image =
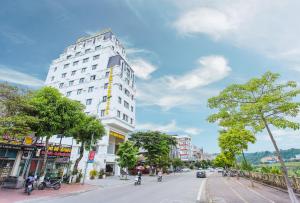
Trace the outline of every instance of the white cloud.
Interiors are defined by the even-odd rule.
[[[140,58],[135,58],[130,61],[131,67],[132,67],[134,71],[136,76],[142,79],[146,80],[150,79],[151,75],[157,68],[157,67],[152,64],[144,59]]]
[[[44,85],[44,81],[41,80],[25,73],[20,72],[6,67],[7,66],[0,65],[0,80],[12,83],[28,86],[32,86],[38,87]]]
[[[210,1],[192,1],[192,3],[181,3],[185,5],[177,4],[182,12],[173,24],[179,33],[184,35],[199,34],[205,34],[216,40],[223,40],[231,43],[237,46],[250,49],[260,53],[268,57],[283,61],[291,67],[300,71],[299,65],[300,59],[300,29],[298,20],[300,17],[299,9],[300,5],[300,1],[286,0],[288,1],[274,0],[250,0],[246,1],[242,0],[225,0],[221,1],[214,0]]]
[[[202,131],[203,130],[199,128],[189,127],[181,127],[177,125],[175,120],[172,120],[172,121],[166,124],[162,124],[146,123],[138,123],[136,127],[136,130],[155,130],[167,133],[171,133],[176,134],[176,133],[181,134],[195,135],[199,135]]]
[[[189,72],[181,74],[181,76],[177,75],[168,75],[158,78],[143,82],[140,82],[137,88],[137,93],[138,105],[147,106],[155,105],[160,107],[165,110],[168,110],[175,107],[187,108],[191,108],[192,106],[199,105],[206,101],[207,98],[216,94],[216,90],[210,89],[205,88],[205,86],[223,79],[228,75],[231,69],[228,65],[227,61],[224,57],[220,56],[208,56],[202,57],[198,60],[198,67],[197,67]]]

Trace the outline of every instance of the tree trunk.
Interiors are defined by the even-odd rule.
[[[41,181],[43,181],[45,174],[46,165],[47,161],[48,153],[48,149],[49,141],[50,137],[46,137],[45,148],[45,152],[42,164],[40,176],[41,177]]]
[[[298,201],[294,193],[293,189],[291,185],[291,183],[288,177],[288,174],[287,169],[283,160],[281,156],[280,151],[273,136],[266,120],[263,116],[262,119],[267,130],[271,140],[273,144],[276,151],[277,156],[281,165],[281,169],[286,183],[289,196],[292,203],[298,203]]]
[[[73,172],[76,172],[77,174],[78,168],[79,163],[83,157],[84,149],[84,144],[85,143],[81,142],[80,150],[80,154],[78,158],[76,160],[73,168]]]
[[[249,170],[247,168],[247,170],[249,173],[249,178],[251,185],[251,187],[254,187],[254,184]],[[245,157],[244,152],[242,149],[242,155],[245,163],[248,168],[248,163]]]

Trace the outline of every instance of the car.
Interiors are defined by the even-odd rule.
[[[206,174],[204,170],[200,170],[196,172],[196,177],[199,178],[206,178]]]
[[[219,173],[223,173],[223,168],[217,168],[217,172]]]
[[[182,172],[190,172],[192,170],[188,168],[184,168],[183,167]]]

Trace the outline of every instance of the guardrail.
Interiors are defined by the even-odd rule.
[[[244,172],[244,176],[248,178],[250,178],[250,177],[254,180],[259,181],[257,182],[262,182],[266,184],[284,189],[287,189],[285,181],[283,176],[281,175],[271,174],[267,174],[256,172]],[[295,192],[300,193],[300,178],[298,177],[293,176],[289,176],[289,181],[290,179],[293,188]]]

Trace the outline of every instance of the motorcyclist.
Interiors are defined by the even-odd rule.
[[[141,183],[141,178],[142,174],[140,170],[139,169],[137,173],[138,179]]]
[[[158,178],[161,182],[162,178],[162,170],[159,170],[158,173]]]
[[[32,185],[31,186],[31,190],[35,189],[34,188],[33,183],[34,185],[35,177],[31,174],[26,178],[25,183],[25,192],[29,192],[27,190],[28,186]]]

